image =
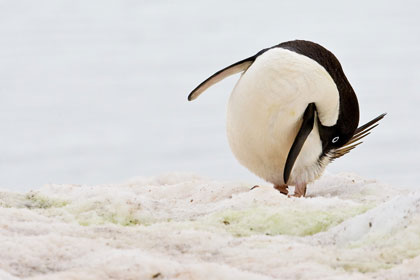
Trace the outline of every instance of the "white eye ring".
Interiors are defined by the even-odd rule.
[[[332,139],[332,143],[336,143],[339,139],[339,136],[337,136]]]

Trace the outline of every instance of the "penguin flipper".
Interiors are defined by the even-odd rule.
[[[213,85],[227,77],[247,70],[250,66],[255,60],[257,56],[250,57],[235,63],[217,72],[204,81],[195,88],[188,96],[188,100],[191,101],[197,98],[200,94]]]
[[[307,138],[311,132],[313,128],[315,119],[315,103],[310,103],[307,107],[303,115],[303,121],[301,127],[296,136],[288,155],[284,169],[283,178],[286,185],[295,162]]]

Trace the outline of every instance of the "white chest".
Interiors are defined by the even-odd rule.
[[[306,57],[287,50],[276,48],[268,51],[259,57],[242,76],[233,90],[228,104],[227,119],[227,133],[230,146],[239,162],[260,177],[274,184],[283,184],[283,169],[290,149],[301,124],[302,115],[309,103],[314,102],[317,108],[319,118],[324,125],[332,125],[336,123],[338,115],[339,95],[334,82],[324,68],[314,61]],[[322,151],[322,147],[317,127],[316,125],[307,139],[296,161],[289,180],[291,185],[301,182],[309,182],[317,178],[322,171],[318,164],[318,160]]]

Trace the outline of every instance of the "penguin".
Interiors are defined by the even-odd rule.
[[[340,63],[333,53],[316,43],[304,39],[284,42],[262,50],[252,56],[237,62],[215,73],[196,87],[188,96],[188,100],[192,101],[213,85],[227,77],[238,73],[242,73],[231,94],[228,102],[226,128],[228,141],[233,154],[240,163],[256,175],[273,184],[275,189],[288,196],[288,186],[295,186],[294,196],[298,197],[305,196],[307,185],[320,177],[328,164],[334,160],[346,154],[362,143],[361,139],[370,134],[371,130],[377,126],[386,113],[382,114],[359,127],[359,104],[355,93],[344,73]]]

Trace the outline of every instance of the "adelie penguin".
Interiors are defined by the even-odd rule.
[[[274,184],[275,188],[284,194],[288,194],[288,185],[295,186],[295,196],[305,196],[307,184],[320,177],[328,163],[347,153],[362,142],[358,141],[367,135],[386,114],[382,114],[359,128],[359,107],[356,95],[345,75],[337,58],[329,51],[318,44],[309,41],[297,40],[282,43],[263,50],[252,56],[231,65],[215,73],[195,88],[188,96],[188,100],[193,100],[210,87],[230,75],[243,72],[230,96],[227,111],[227,134],[231,150],[240,163],[260,177]]]

